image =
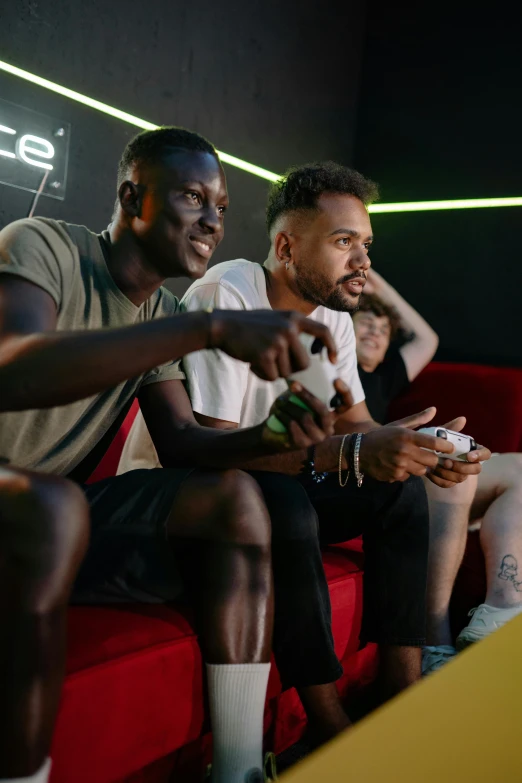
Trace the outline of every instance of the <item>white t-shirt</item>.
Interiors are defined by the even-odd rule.
[[[263,381],[251,372],[248,365],[232,358],[218,350],[206,350],[187,355],[183,360],[187,386],[194,411],[207,416],[236,423],[242,428],[259,424],[267,418],[271,406],[277,397],[288,388],[283,378],[273,382]],[[265,273],[261,265],[243,259],[239,259],[218,264],[211,268],[201,280],[195,282],[189,289],[182,300],[182,306],[189,311],[203,310],[209,308],[242,310],[271,309],[267,294]],[[365,396],[358,376],[355,337],[351,316],[345,312],[338,312],[320,306],[311,314],[311,318],[328,326],[335,340],[338,350],[338,362],[335,368],[337,377],[341,378],[350,388],[355,403],[361,402]]]
[[[278,395],[287,389],[286,381],[265,382],[252,373],[246,363],[238,362],[217,349],[188,354],[182,361],[193,409],[204,415],[236,423],[243,427],[259,424],[267,418],[271,406]],[[219,264],[211,268],[203,278],[192,285],[182,300],[182,306],[188,310],[200,310],[209,308],[242,310],[271,309],[267,295],[265,273],[259,264],[241,259]],[[349,314],[318,307],[309,317],[328,325],[338,347],[338,360],[336,371],[349,387],[355,403],[365,400],[357,369],[355,338],[352,320]],[[123,449],[117,473],[121,474],[133,469],[161,467],[141,412],[138,412]]]

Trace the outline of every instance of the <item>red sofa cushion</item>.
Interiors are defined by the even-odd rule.
[[[430,405],[437,406],[436,424],[441,424],[461,414],[467,417],[466,431],[479,442],[498,452],[522,451],[522,370],[518,369],[488,367],[478,365],[434,362],[426,367],[406,392],[392,405],[389,419],[393,420],[422,410]]]
[[[53,783],[115,783],[204,735],[208,730],[204,701],[203,663],[189,613],[169,606],[120,605],[116,607],[72,607],[69,614],[68,672],[53,745]],[[345,688],[372,680],[376,666],[376,650],[372,644],[356,656],[362,611],[362,543],[358,541],[328,549],[324,554],[325,568],[331,591],[333,626],[336,650],[341,660],[353,659],[353,668],[348,667],[341,684]],[[280,691],[279,677],[273,666],[269,685],[267,723],[277,713],[282,716],[277,735],[273,740],[280,750],[299,735],[305,719],[295,704],[295,692],[284,693],[282,705],[276,698]]]

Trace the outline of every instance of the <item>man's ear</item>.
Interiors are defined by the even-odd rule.
[[[142,204],[143,188],[128,180],[126,180],[120,184],[118,191],[118,199],[123,212],[130,217],[139,217],[141,213]]]
[[[289,232],[281,231],[276,234],[273,244],[275,256],[278,262],[284,264],[292,262],[293,250],[293,237]]]

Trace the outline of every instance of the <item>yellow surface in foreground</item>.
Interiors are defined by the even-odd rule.
[[[286,783],[394,783],[520,783],[522,779],[522,614],[483,641],[462,653],[452,662],[377,711],[333,742],[293,768],[281,778]]]

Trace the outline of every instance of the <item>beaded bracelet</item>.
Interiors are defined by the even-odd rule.
[[[303,473],[310,476],[313,481],[318,484],[323,482],[328,476],[328,472],[317,472],[315,465],[315,446],[310,446],[308,452],[307,459],[303,463]]]

